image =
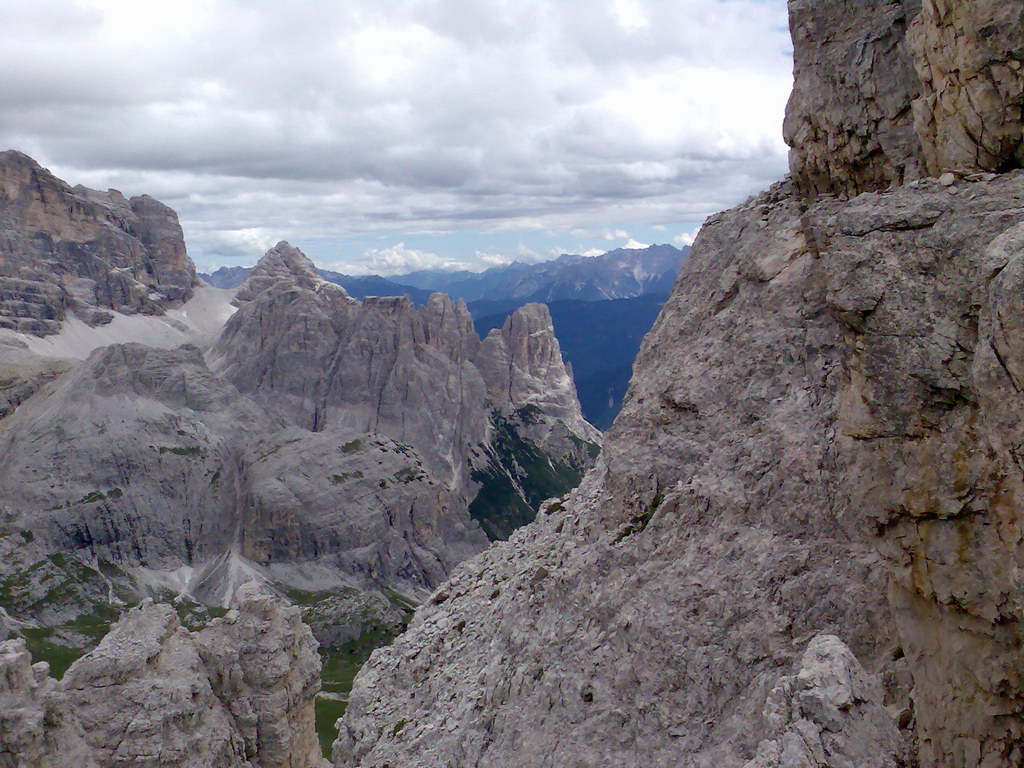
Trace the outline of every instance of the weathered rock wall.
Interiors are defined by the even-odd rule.
[[[182,232],[175,212],[147,195],[128,199],[115,190],[99,192],[81,187],[71,188],[28,157],[16,151],[0,152],[0,326],[31,334],[44,335],[58,332],[69,310],[91,325],[109,323],[113,312],[157,314],[190,298],[196,270],[186,253]]]
[[[481,343],[464,302],[455,303],[444,294],[433,294],[426,305],[418,308],[406,297],[369,297],[361,303],[349,298],[343,289],[318,278],[311,262],[285,242],[270,250],[239,289],[241,306],[210,353],[211,368],[282,417],[313,431],[352,430],[378,433],[412,446],[424,459],[426,470],[469,502],[480,485],[472,477],[484,462],[495,431],[493,412],[512,418],[525,408],[532,425],[521,434],[555,459],[569,463],[578,472],[592,463],[590,452],[600,441],[600,433],[583,419],[574,386],[563,361],[548,312],[541,304],[517,309],[505,327]],[[508,466],[504,471],[516,474],[523,470]]]
[[[785,114],[784,137],[791,148],[790,163],[792,175],[804,195],[836,193],[855,194],[912,180],[923,175],[922,151],[914,125],[911,103],[921,91],[905,36],[907,27],[920,8],[920,0],[789,0],[790,25],[794,44],[794,88]]]
[[[1024,758],[1024,680],[1022,676],[1024,475],[1021,469],[1024,305],[1024,172],[979,173],[1016,166],[1014,74],[1017,3],[923,4],[910,46],[904,32],[917,9],[898,3],[793,2],[792,10],[798,79],[787,125],[795,179],[707,222],[638,358],[626,403],[606,441],[602,460],[574,496],[515,537],[463,565],[420,612],[408,634],[372,658],[355,687],[335,748],[336,766],[421,765],[709,766],[824,765],[1018,766]],[[823,632],[838,636],[865,669],[863,683],[828,690],[849,700],[836,720],[830,702],[784,673],[806,649],[824,661],[824,679],[855,681],[861,674],[842,652],[822,654],[811,639]],[[937,63],[923,83],[910,76],[920,54]],[[913,181],[927,163],[932,172],[955,166],[958,175]],[[939,52],[922,45],[952,31],[961,33]],[[970,110],[956,108],[956,98],[974,99]]]
[[[1024,65],[1024,3],[1019,0],[985,0],[965,3],[954,0],[925,0],[922,12],[910,27],[908,40],[922,85],[922,95],[914,102],[914,116],[929,172],[936,174],[948,169],[976,169],[999,171],[1021,166],[1024,159],[1022,109],[1024,105],[1024,80],[1021,70]]]
[[[784,132],[791,149],[790,161],[792,176],[805,196],[836,193],[849,196],[911,181],[926,173],[937,176],[946,171],[1003,171],[1022,166],[1022,107],[1024,103],[1024,3],[1019,0],[870,0],[866,3],[843,0],[790,0],[789,7],[794,46],[794,89],[787,110]]]

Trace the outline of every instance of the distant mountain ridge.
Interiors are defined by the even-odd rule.
[[[651,294],[669,294],[689,246],[679,249],[667,243],[640,249],[616,249],[595,257],[564,254],[553,260],[534,264],[516,262],[475,273],[467,271],[421,270],[388,278],[377,275],[354,276],[323,269],[317,270],[321,278],[342,286],[352,297],[408,295],[416,305],[425,305],[432,292],[444,292],[454,300],[462,299],[468,302],[503,302],[514,300],[518,306],[533,302],[547,303],[564,300],[595,301],[629,298]],[[216,288],[236,288],[246,279],[250,267],[222,267],[212,273],[199,273],[199,277]]]
[[[317,269],[318,275],[325,280],[345,288],[348,294],[359,301],[369,296],[394,296],[407,295],[418,307],[426,304],[432,291],[422,289],[409,285],[402,285],[377,275],[359,276],[352,276],[329,270]],[[231,267],[224,266],[211,273],[197,273],[199,277],[215,288],[232,289],[239,287],[246,279],[252,268],[239,266]]]
[[[689,246],[679,249],[666,244],[639,249],[616,249],[595,257],[565,254],[554,260],[535,264],[514,263],[477,273],[465,272],[420,271],[392,277],[394,282],[425,289],[445,292],[453,298],[468,301],[519,299],[524,303],[566,300],[598,301],[633,297],[654,293],[669,293]]]
[[[554,260],[537,264],[516,263],[475,273],[464,271],[424,270],[388,278],[375,275],[355,277],[323,269],[316,270],[323,279],[343,287],[353,297],[361,300],[369,296],[408,296],[418,307],[427,305],[431,292],[447,293],[453,300],[465,300],[480,337],[503,324],[516,309],[533,302],[548,303],[563,356],[573,367],[576,388],[585,419],[602,429],[608,429],[619,411],[639,345],[672,288],[680,266],[690,247],[679,249],[669,245],[653,245],[643,249],[616,249],[595,257],[565,254]],[[236,288],[246,277],[252,268],[224,266],[210,275],[198,275],[217,288]]]

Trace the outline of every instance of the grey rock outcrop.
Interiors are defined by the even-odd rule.
[[[800,234],[800,204],[780,189],[705,225],[674,292],[641,350],[627,403],[608,437],[598,466],[564,505],[461,567],[390,649],[376,652],[357,679],[335,751],[338,766],[470,764],[505,765],[740,766],[753,757],[761,737],[749,724],[758,720],[768,693],[813,635],[839,632],[871,669],[883,664],[896,639],[885,600],[885,567],[862,513],[845,505],[836,435],[843,350],[816,261]],[[455,700],[448,680],[460,680]]]
[[[282,241],[264,255],[253,269],[249,270],[235,294],[234,303],[239,305],[252,300],[262,292],[278,283],[283,282],[286,287],[296,286],[306,289],[328,291],[340,299],[347,296],[343,288],[320,278],[317,274],[315,264],[298,249]]]
[[[924,166],[919,138],[915,132],[911,103],[920,94],[920,84],[905,37],[907,28],[920,6],[920,0],[870,0],[852,3],[842,0],[789,0],[790,25],[794,44],[794,87],[787,109],[783,134],[791,148],[790,165],[793,178],[805,194],[812,195],[841,191],[852,194],[910,181],[923,175]]]
[[[100,768],[85,740],[83,730],[63,692],[61,684],[49,677],[49,666],[44,663],[33,664],[23,639],[0,642],[0,765],[4,768],[61,768],[71,765],[81,768]]]
[[[923,85],[921,96],[914,103],[914,120],[922,142],[927,169],[934,175],[953,169],[999,171],[1021,166],[1024,161],[1024,123],[1021,116],[1024,103],[1024,51],[1020,48],[1024,35],[1024,3],[1019,0],[982,0],[967,3],[954,0],[923,0],[921,12],[910,27],[908,41],[915,55],[914,62]]]
[[[501,329],[492,330],[483,341],[476,360],[492,403],[506,404],[512,409],[532,408],[561,421],[580,438],[600,442],[600,433],[583,419],[572,378],[562,358],[558,342],[553,333],[551,317],[546,305],[534,303],[525,305],[509,316]]]
[[[196,347],[162,350],[133,345],[116,345],[101,349],[58,382],[50,395],[20,407],[0,428],[0,453],[7,463],[0,472],[6,514],[12,526],[33,531],[39,544],[132,568],[171,572],[185,566],[193,569],[188,588],[214,604],[230,600],[238,564],[264,570],[263,577],[287,583],[302,571],[302,584],[319,579],[329,586],[388,583],[415,593],[439,582],[459,560],[479,550],[486,541],[448,492],[422,471],[423,460],[409,447],[381,437],[349,431],[312,433],[281,421],[208,369]]]
[[[172,606],[150,604],[128,612],[94,650],[73,664],[62,681],[71,708],[82,727],[97,762],[103,766],[156,766],[171,768],[198,768],[211,765],[250,766],[241,736],[226,706],[231,702],[217,697],[192,635],[182,627]]]
[[[875,768],[896,768],[901,740],[895,723],[884,707],[880,682],[867,673],[846,646],[836,636],[820,635],[811,641],[801,660],[799,669],[795,675],[782,678],[768,695],[763,718],[772,736],[758,744],[757,755],[745,768],[806,768],[810,766],[871,766]]]
[[[283,608],[274,597],[260,594],[256,585],[251,582],[241,588],[238,597],[239,608],[222,619],[215,620],[194,639],[207,669],[214,693],[224,703],[244,741],[245,752],[259,768],[309,768],[324,763],[314,726],[314,699],[320,687],[321,662],[317,654],[317,644],[309,627],[304,624],[298,607]]]
[[[96,648],[73,664],[60,683],[49,677],[46,663],[32,666],[23,640],[0,642],[0,762],[6,768],[190,768],[324,768],[314,730],[313,702],[319,687],[320,663],[312,633],[302,622],[297,608],[286,607],[250,583],[240,589],[238,608],[197,634],[183,629],[172,606],[147,602],[125,614]]]
[[[848,196],[906,183],[927,174],[937,176],[945,171],[1003,171],[1020,167],[1024,159],[1021,108],[1024,103],[1024,53],[1019,46],[1024,34],[1024,4],[1019,0],[982,0],[968,3],[955,0],[872,0],[865,2],[789,0],[789,9],[794,42],[794,89],[787,110],[784,132],[791,149],[790,162],[793,178],[804,195],[837,194]]]
[[[24,333],[46,335],[58,332],[69,310],[92,326],[110,322],[113,312],[159,314],[169,307],[178,305],[190,297],[196,272],[186,252],[176,213],[147,195],[128,199],[115,190],[99,192],[80,187],[71,188],[21,152],[0,152],[0,326]]]
[[[520,499],[529,472],[498,448],[496,434],[506,428],[565,467],[565,476],[576,481],[591,461],[601,434],[583,420],[573,384],[561,356],[546,308],[533,304],[516,311],[506,328],[481,344],[464,303],[455,303],[443,294],[433,294],[425,307],[416,307],[407,297],[378,297],[358,302],[320,278],[303,255],[283,242],[265,256],[238,291],[245,300],[210,353],[211,368],[279,416],[313,431],[351,430],[381,434],[411,446],[423,457],[426,471],[468,504],[481,487],[480,477],[499,473]],[[568,480],[552,486],[553,496],[576,484]],[[507,478],[525,478],[518,486]]]

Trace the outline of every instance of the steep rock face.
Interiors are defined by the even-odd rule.
[[[790,165],[793,178],[806,195],[839,192],[854,194],[912,180],[923,174],[920,142],[914,128],[911,101],[919,95],[920,85],[905,38],[906,28],[921,7],[920,0],[871,0],[851,3],[844,0],[789,0],[790,23],[794,44],[794,88],[787,109],[783,134],[791,148]]]
[[[33,532],[41,544],[134,568],[172,572],[184,567],[192,570],[184,587],[215,603],[231,601],[236,568],[263,568],[262,577],[309,587],[309,579],[327,586],[389,583],[415,592],[437,583],[460,560],[483,547],[484,537],[451,500],[450,492],[425,475],[422,460],[412,449],[385,438],[348,431],[314,433],[283,423],[208,369],[196,347],[160,350],[134,345],[116,345],[99,350],[59,381],[50,395],[23,405],[0,429],[0,455],[6,457],[0,480],[8,524]]]
[[[835,442],[842,375],[840,328],[829,312],[820,266],[802,236],[800,202],[781,188],[705,225],[665,309],[642,348],[628,401],[606,442],[600,465],[566,504],[460,568],[393,647],[374,655],[357,680],[334,754],[336,765],[502,765],[740,766],[753,757],[764,729],[757,727],[767,694],[813,636],[822,632],[838,633],[875,671],[896,642],[886,606],[884,567],[862,513],[846,503]],[[460,680],[453,700],[449,680]]]
[[[906,140],[912,99],[920,97],[937,110],[961,77],[993,65],[994,94],[1003,62],[1024,42],[1014,26],[1017,4],[926,4],[922,25],[951,25],[964,35],[941,55],[953,57],[949,83],[905,81],[911,61],[902,31],[915,9],[896,4],[792,1],[798,79],[789,119],[795,180],[708,220],[657,323],[640,350],[626,403],[606,442],[602,459],[574,496],[498,547],[464,564],[419,612],[409,632],[373,657],[358,679],[333,753],[336,766],[418,765],[715,766],[901,764],[912,747],[921,766],[1018,766],[1024,758],[1024,685],[1021,673],[1022,474],[1020,468],[1024,265],[1024,172],[913,180],[925,151],[952,152],[963,133],[999,137],[1018,116],[1009,87],[948,122],[935,118],[935,135]],[[814,636],[836,635],[865,670],[865,676],[831,640],[803,661],[805,682],[784,674]],[[848,137],[893,137],[899,139],[867,150]],[[831,72],[854,91],[813,84]],[[846,669],[850,685],[834,678],[831,668]],[[985,131],[956,128],[979,118]],[[965,170],[985,167],[979,150]],[[892,99],[893,110],[879,108],[879,94]]]
[[[61,684],[50,678],[48,665],[41,663],[33,665],[23,639],[0,642],[0,765],[4,768],[60,768],[71,765],[81,768],[100,768],[84,738],[83,730],[64,695]]]
[[[842,443],[853,461],[848,476],[852,503],[873,517],[891,565],[893,613],[914,677],[922,765],[1012,765],[1024,758],[1024,680],[1020,672],[1020,636],[1024,614],[1019,573],[1024,559],[1021,532],[1024,492],[1017,453],[1022,425],[1019,378],[1022,275],[1024,203],[1024,176],[1018,172],[986,182],[959,183],[946,190],[934,184],[856,200],[820,225],[835,233],[826,255],[831,304],[843,324],[849,382],[844,393]]]
[[[579,436],[594,441],[599,440],[599,435],[593,427],[583,420],[572,379],[563,361],[557,339],[553,335],[551,317],[546,304],[526,304],[510,316],[501,329],[492,330],[483,341],[477,357],[477,364],[492,400],[497,403],[507,402],[514,409],[532,406],[561,420]]]
[[[954,0],[924,0],[922,11],[910,28],[908,39],[915,56],[915,65],[923,85],[923,94],[914,102],[914,116],[929,172],[937,175],[946,169],[979,169],[997,171],[1020,166],[1024,160],[1024,123],[1021,116],[1024,103],[1024,80],[1021,70],[1024,65],[1024,3],[1019,0],[987,0],[965,3]]]
[[[966,3],[953,0],[874,0],[863,2],[789,0],[795,59],[795,83],[784,126],[793,178],[806,196],[828,193],[851,195],[908,182],[926,173],[937,175],[946,170],[1003,171],[1021,166],[1024,49],[1024,4],[1019,0],[988,0]]]
[[[302,254],[282,243],[262,260],[239,291],[249,298],[229,322],[210,355],[212,368],[281,417],[314,431],[354,430],[382,434],[413,447],[423,457],[425,470],[469,504],[483,484],[498,483],[501,498],[514,497],[528,521],[539,501],[573,487],[590,462],[600,434],[583,420],[572,383],[562,360],[547,311],[534,304],[516,312],[507,329],[481,344],[464,304],[437,293],[421,308],[405,297],[368,298],[361,303],[348,298],[343,290],[322,281]],[[525,489],[538,471],[547,475],[540,500]],[[300,270],[297,278],[268,281],[264,274],[288,275],[290,270]],[[560,466],[549,472],[541,467],[549,458]],[[281,268],[282,254],[290,255],[291,268]],[[491,529],[492,534],[507,535],[509,528]]]
[[[190,298],[195,277],[194,268],[186,253],[181,230],[175,212],[148,196],[127,199],[114,189],[105,193],[67,185],[19,151],[0,152],[0,326],[39,336],[58,332],[69,309],[90,324],[104,324],[114,316],[110,312],[157,314]]]

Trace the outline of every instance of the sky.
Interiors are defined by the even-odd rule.
[[[418,269],[484,267],[658,243],[688,244],[707,216],[741,201],[784,175],[787,161],[780,127],[793,76],[784,0],[91,0],[0,0],[0,148],[23,150],[71,184],[154,196],[178,211],[192,259],[203,269],[251,263],[282,238],[302,249],[321,266],[352,274],[397,274]]]

